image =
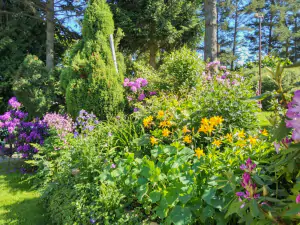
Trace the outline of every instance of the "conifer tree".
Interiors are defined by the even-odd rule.
[[[69,55],[69,63],[61,74],[62,85],[66,92],[66,98],[67,110],[74,118],[82,108],[95,114],[101,119],[105,119],[110,115],[117,113],[122,107],[123,100],[122,83],[123,78],[122,57],[118,56],[119,68],[119,74],[115,69],[109,42],[109,35],[114,33],[114,24],[111,11],[105,0],[91,0],[84,16],[82,31],[83,39],[74,46]]]

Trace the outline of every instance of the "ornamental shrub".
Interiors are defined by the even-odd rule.
[[[180,90],[184,90],[188,91],[192,88],[196,86],[200,79],[204,66],[203,61],[197,56],[196,52],[192,51],[185,47],[181,49],[173,52],[168,55],[164,58],[163,63],[160,68],[159,72],[161,80],[161,89],[163,90],[177,92]]]
[[[14,78],[13,86],[13,90],[15,94],[18,99],[23,105],[25,109],[28,113],[30,119],[37,117],[41,118],[44,114],[50,110],[59,110],[58,105],[63,104],[61,94],[57,87],[58,83],[57,71],[54,70],[48,73],[45,68],[44,63],[34,55],[27,55],[23,62],[20,66]]]
[[[76,44],[71,50],[68,56],[68,62],[61,74],[62,89],[66,91],[66,99],[67,111],[75,118],[82,109],[92,112],[101,119],[106,119],[109,115],[113,115],[123,109],[123,90],[122,86],[123,78],[123,65],[122,58],[118,52],[118,57],[119,73],[116,72],[109,43],[109,35],[114,33],[114,25],[111,12],[105,0],[91,0],[84,15],[82,33],[83,39]]]

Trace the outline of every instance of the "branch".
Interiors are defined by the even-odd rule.
[[[23,12],[11,12],[3,10],[0,10],[0,13],[9,14],[17,15],[21,15],[22,17],[22,15],[27,17],[40,20],[44,22],[45,22],[45,18],[34,16],[27,14]]]

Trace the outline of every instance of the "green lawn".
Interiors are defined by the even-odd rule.
[[[47,223],[45,218],[43,209],[39,201],[40,196],[38,192],[30,189],[30,185],[24,183],[20,183],[21,179],[21,175],[18,169],[13,169],[18,166],[16,164],[12,164],[8,166],[7,162],[1,162],[0,165],[0,225],[46,225],[50,223]]]

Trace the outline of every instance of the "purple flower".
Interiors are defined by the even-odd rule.
[[[143,93],[139,95],[138,99],[139,101],[143,101],[146,97],[144,93]]]
[[[139,108],[134,108],[133,110],[134,112],[138,112],[139,110]]]
[[[279,153],[280,145],[280,143],[274,142],[274,144],[275,150],[277,154]]]
[[[112,133],[110,132],[108,132],[108,136],[111,137],[112,135]]]
[[[94,219],[90,219],[90,223],[93,224],[97,223],[96,222],[96,220]]]
[[[220,66],[221,71],[222,70],[226,70],[227,69],[226,66]]]
[[[296,203],[299,204],[300,202],[300,194],[298,194],[296,198]]]
[[[113,163],[111,166],[112,169],[115,169],[116,167],[115,163],[114,165]]]
[[[246,165],[244,164],[243,163],[240,167],[240,169],[245,170],[247,169]]]
[[[12,108],[17,109],[21,106],[21,103],[18,102],[16,97],[12,97],[8,102],[8,103]]]
[[[243,192],[236,192],[236,196],[241,197],[245,196],[245,193]]]
[[[120,116],[116,116],[116,119],[120,120]]]
[[[152,91],[148,94],[151,96],[156,95],[158,93],[154,91]]]
[[[7,112],[6,112],[2,115],[0,115],[0,120],[5,121],[9,120],[10,118],[11,120],[11,112],[9,111]]]
[[[127,95],[127,100],[130,101],[134,100],[133,99],[132,97],[128,96]]]
[[[127,87],[130,81],[129,78],[125,78],[124,81],[123,86],[126,87]]]
[[[135,86],[131,86],[131,91],[136,92],[137,92],[137,87]]]
[[[142,87],[147,86],[148,82],[146,79],[144,79],[141,81],[141,85]]]

